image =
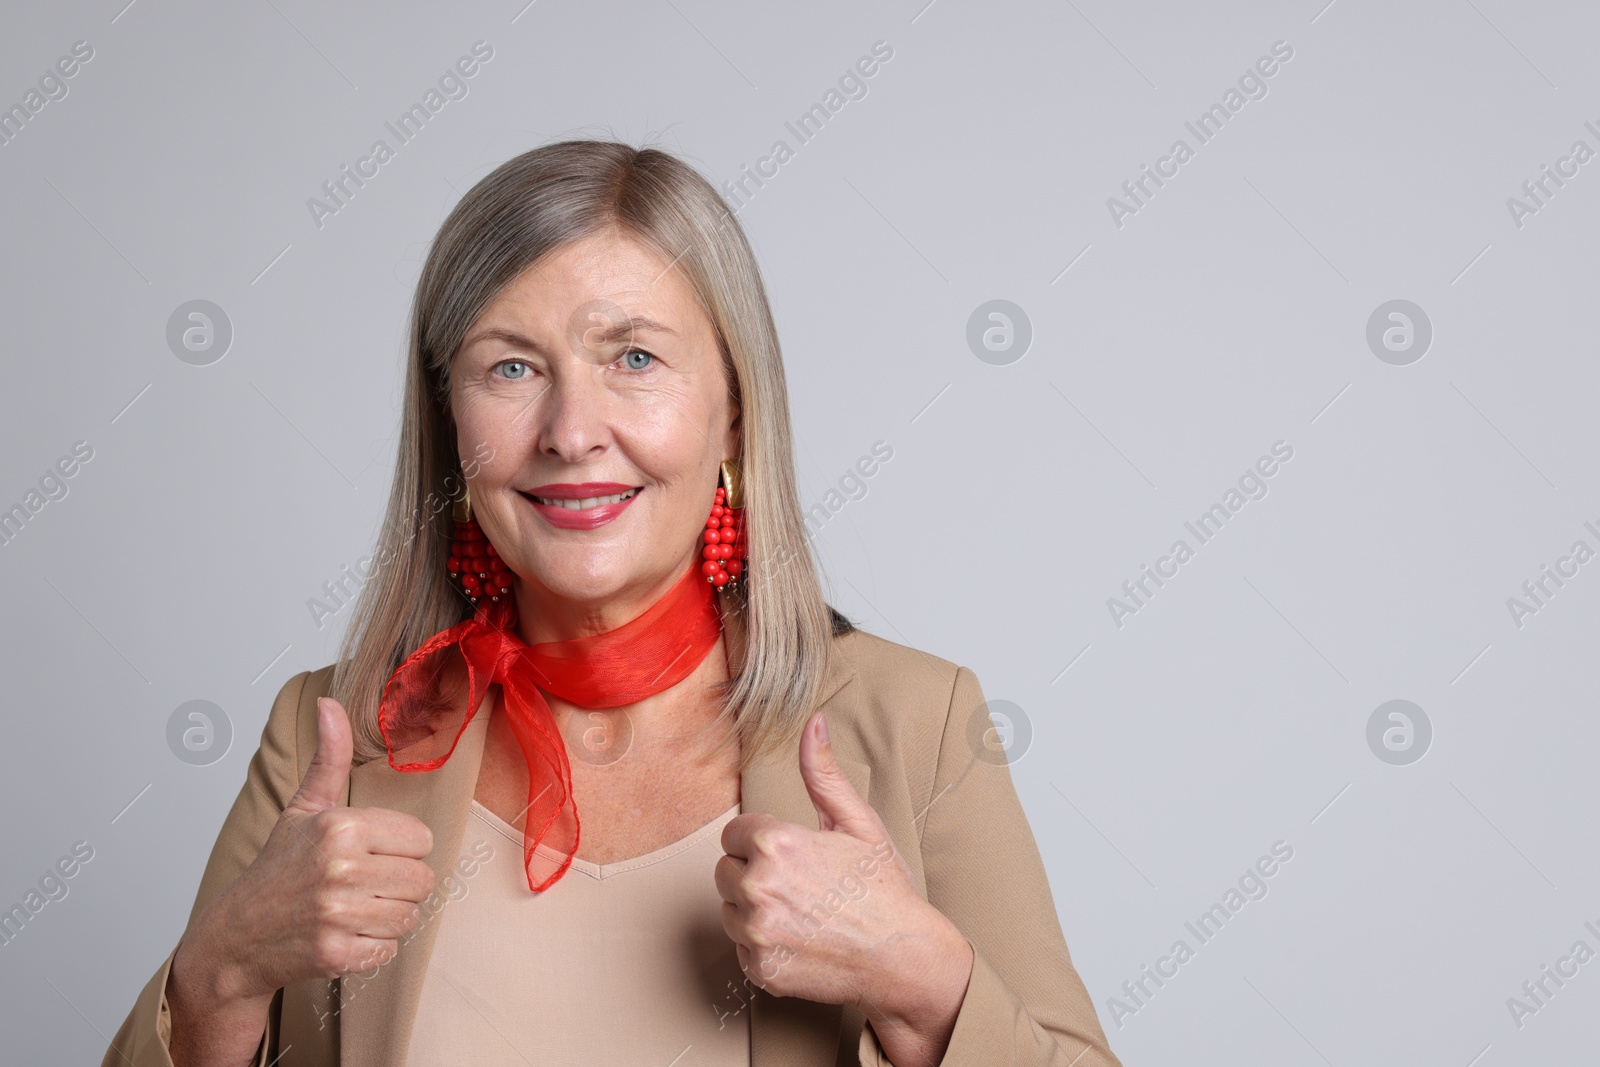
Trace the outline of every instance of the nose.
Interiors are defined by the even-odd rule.
[[[606,449],[611,441],[606,390],[597,380],[600,369],[581,363],[564,368],[566,373],[557,373],[537,404],[538,447],[541,454],[555,457],[566,463],[576,464]]]

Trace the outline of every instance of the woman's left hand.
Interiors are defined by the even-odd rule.
[[[919,895],[911,871],[894,846],[878,814],[848,781],[827,740],[825,718],[819,711],[807,723],[799,745],[800,771],[818,815],[820,830],[814,830],[762,813],[740,814],[727,823],[720,838],[725,854],[714,868],[724,927],[735,944],[740,965],[750,982],[775,996],[794,996],[817,1002],[854,1005],[870,1020],[885,1052],[895,1064],[941,1061],[965,995],[973,961],[971,944],[943,914]]]

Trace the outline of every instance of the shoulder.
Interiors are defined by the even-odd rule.
[[[261,735],[262,750],[285,767],[281,774],[286,781],[298,782],[308,766],[317,744],[318,729],[316,709],[316,698],[329,694],[334,667],[330,664],[313,670],[301,671],[284,682],[273,701]]]
[[[940,689],[948,695],[961,668],[957,663],[926,651],[893,641],[860,629],[855,629],[833,638],[833,649],[847,669],[854,668],[856,683],[872,689],[893,688],[902,690],[911,688],[923,693]]]
[[[921,734],[941,733],[963,680],[972,678],[972,671],[946,658],[858,629],[833,637],[832,652],[836,659],[835,676],[842,679],[835,696],[858,708],[863,715],[887,720],[887,724]]]
[[[822,704],[841,763],[859,765],[857,784],[907,854],[923,849],[924,816],[942,793],[964,777],[974,764],[976,740],[990,723],[982,692],[973,671],[949,659],[860,630],[834,637],[835,677],[843,682]]]
[[[301,671],[284,682],[273,702],[267,727],[272,728],[275,720],[282,720],[285,727],[289,726],[301,719],[308,708],[313,722],[315,718],[315,702],[318,698],[329,694],[335,665],[330,664],[313,670]]]
[[[317,697],[329,695],[335,664],[328,664],[316,669],[303,672],[294,679],[290,679],[290,684],[296,683],[296,679],[303,679],[303,688],[299,695],[300,703],[313,706]]]

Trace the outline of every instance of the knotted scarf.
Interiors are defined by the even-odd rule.
[[[500,704],[524,755],[529,773],[529,802],[524,814],[524,859],[530,890],[542,893],[566,873],[579,846],[581,826],[574,800],[568,750],[543,692],[584,708],[603,709],[628,705],[672,687],[693,673],[722,634],[720,613],[698,560],[668,593],[636,618],[610,631],[578,639],[528,644],[519,637],[514,596],[481,600],[470,618],[433,636],[407,658],[387,681],[380,705],[379,726],[386,743],[390,766],[401,772],[426,772],[444,765],[493,683],[501,686]],[[561,855],[558,863],[535,851],[543,843]],[[396,751],[425,757],[396,762]]]

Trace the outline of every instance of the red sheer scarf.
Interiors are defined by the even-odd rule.
[[[696,670],[722,633],[720,613],[698,561],[664,597],[634,619],[608,632],[572,640],[526,644],[517,632],[515,599],[482,600],[471,618],[433,636],[405,660],[387,682],[380,705],[379,726],[386,743],[390,766],[401,772],[429,772],[445,764],[492,684],[501,685],[501,711],[507,715],[529,769],[529,803],[524,815],[524,857],[530,890],[541,893],[566,874],[580,842],[580,822],[574,801],[567,748],[542,690],[583,708],[602,709],[628,705],[674,686]],[[535,851],[541,842],[561,854],[558,862]],[[408,762],[397,762],[396,752],[404,752]]]

